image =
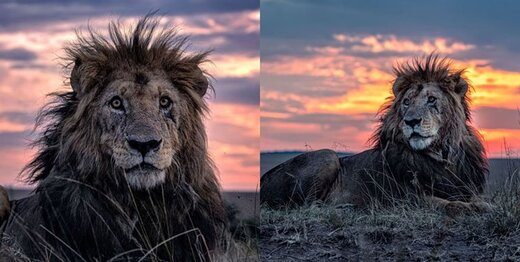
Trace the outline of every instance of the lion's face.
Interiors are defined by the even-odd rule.
[[[179,92],[173,86],[164,73],[157,71],[135,73],[121,72],[116,74],[114,81],[110,82],[104,90],[99,101],[99,123],[102,128],[101,144],[103,151],[111,156],[116,166],[122,169],[130,186],[139,189],[151,188],[165,182],[165,172],[172,164],[173,155],[179,150],[178,127],[179,115],[182,104]]]
[[[400,100],[400,112],[402,117],[399,126],[405,140],[413,150],[423,150],[429,148],[435,141],[439,139],[439,133],[444,121],[442,112],[445,101],[443,92],[436,83],[419,83],[414,85],[405,92]]]

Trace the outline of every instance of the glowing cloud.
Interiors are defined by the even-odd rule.
[[[261,150],[305,149],[304,145],[311,144],[327,147],[334,143],[338,142],[355,151],[366,149],[366,142],[374,128],[376,113],[385,99],[392,96],[391,85],[393,79],[392,66],[397,63],[407,61],[415,55],[425,54],[435,50],[443,54],[457,54],[474,49],[475,45],[442,38],[427,39],[419,41],[393,36],[336,34],[332,43],[343,45],[328,45],[313,47],[305,47],[306,56],[297,56],[283,55],[262,61],[262,79],[261,105],[262,109],[261,116],[262,141]],[[494,67],[490,60],[476,59],[469,57],[453,61],[453,67],[457,69],[466,68],[465,74],[474,88],[471,94],[472,106],[478,119],[478,108],[489,107],[508,109],[517,109],[520,105],[520,72],[507,70]],[[504,139],[513,150],[520,150],[518,142],[520,123],[511,129],[480,129],[484,135],[490,156],[502,156]],[[333,131],[307,117],[316,114],[323,114],[350,117],[344,123],[336,123]],[[366,125],[353,126],[352,119],[364,121]],[[366,55],[366,52],[377,54],[388,53],[384,55]],[[518,119],[503,119],[503,121],[518,121]],[[493,118],[501,119],[499,114]],[[283,124],[290,120],[291,124]]]
[[[415,41],[403,38],[399,38],[394,35],[372,35],[360,36],[340,34],[334,34],[332,38],[341,43],[347,43],[351,45],[350,48],[352,51],[376,53],[389,52],[389,51],[402,53],[407,52],[418,52],[429,53],[435,51],[442,53],[449,54],[474,49],[474,45],[459,42],[451,41],[445,38],[426,39],[421,41]]]

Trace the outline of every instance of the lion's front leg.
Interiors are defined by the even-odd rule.
[[[468,202],[460,201],[454,201],[448,200],[433,196],[424,197],[426,201],[436,208],[441,210],[445,212],[449,216],[456,216],[461,214],[476,213],[483,213],[491,211],[494,208],[491,204],[481,199],[476,197]]]
[[[2,224],[8,219],[10,212],[10,205],[9,198],[7,192],[4,187],[0,186],[0,224]]]

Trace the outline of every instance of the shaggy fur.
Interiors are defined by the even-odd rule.
[[[283,166],[282,172],[276,172],[280,166],[268,171],[262,178],[262,201],[277,206],[291,198],[295,191],[313,201],[314,184],[329,187],[320,191],[331,190],[331,194],[321,197],[338,203],[346,203],[365,206],[377,203],[386,204],[405,199],[428,198],[443,206],[450,205],[459,205],[464,209],[469,208],[474,198],[483,192],[488,171],[488,164],[480,135],[470,124],[471,120],[469,94],[470,88],[467,81],[462,75],[464,70],[452,71],[450,61],[432,54],[421,59],[415,59],[411,62],[399,65],[394,68],[396,78],[393,85],[394,94],[379,110],[379,126],[370,140],[373,148],[356,155],[340,158],[341,167],[332,172],[318,173],[311,177],[302,177],[310,166],[300,165]],[[414,147],[411,138],[403,135],[406,119],[409,115],[422,121],[421,131],[431,134],[431,143],[423,144],[422,148]],[[284,176],[290,183],[298,186],[283,196],[276,199],[268,198],[281,185],[272,185],[268,181],[282,181],[270,178],[274,176]],[[336,176],[335,182],[323,185],[323,181],[330,181],[332,176]],[[327,163],[326,158],[315,162]],[[437,94],[436,100],[430,97]],[[329,154],[329,158],[338,158]],[[311,168],[320,170],[320,166]]]
[[[158,21],[147,15],[128,33],[117,23],[110,23],[108,39],[90,30],[87,36],[78,36],[78,40],[66,48],[72,91],[52,94],[56,99],[42,111],[39,122],[43,127],[42,137],[35,143],[39,148],[38,154],[25,170],[28,181],[37,185],[33,196],[12,202],[12,215],[4,225],[3,249],[17,249],[31,259],[76,261],[81,259],[105,261],[117,255],[121,258],[136,258],[141,257],[180,261],[205,260],[222,245],[222,235],[226,226],[226,218],[214,166],[207,153],[207,139],[202,119],[208,108],[204,96],[209,85],[206,75],[198,66],[205,61],[208,53],[187,54],[184,50],[188,39],[176,35],[175,30],[157,30]],[[137,88],[147,88],[156,78],[165,81],[156,83],[173,86],[170,91],[175,95],[172,108],[161,111],[164,115],[163,128],[160,134],[171,139],[168,152],[171,160],[166,165],[164,181],[135,187],[127,178],[128,171],[119,166],[113,148],[105,148],[119,138],[109,135],[115,127],[108,124],[116,113],[104,109],[103,95],[109,93],[118,79],[133,82]],[[126,121],[119,119],[115,122],[127,125],[145,124],[150,113],[144,109],[142,117]],[[103,122],[104,113],[110,115],[108,122]],[[145,129],[138,134],[149,135]]]
[[[471,119],[469,93],[471,89],[467,81],[462,75],[464,70],[451,71],[449,61],[434,54],[430,55],[421,60],[416,58],[410,63],[399,65],[393,69],[397,78],[394,82],[394,98],[389,100],[380,110],[380,125],[370,141],[374,144],[373,150],[380,151],[388,174],[392,174],[395,179],[412,183],[423,192],[446,199],[468,201],[474,196],[483,192],[488,171],[488,165],[484,147],[483,147],[480,134],[470,125]],[[443,95],[447,102],[442,104],[443,117],[437,140],[427,150],[421,151],[410,150],[399,129],[399,124],[403,122],[403,116],[399,106],[403,101],[404,95],[410,88],[416,87],[422,83],[433,83],[442,90]]]

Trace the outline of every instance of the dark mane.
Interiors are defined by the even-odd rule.
[[[398,64],[393,67],[394,74],[396,77],[404,77],[410,80],[416,81],[418,80],[426,82],[441,82],[448,78],[448,75],[454,73],[451,69],[451,62],[448,58],[444,57],[440,58],[438,54],[433,53],[423,58],[416,57],[411,60],[404,63]],[[465,70],[461,70],[456,72],[462,73]]]
[[[482,192],[485,182],[485,177],[488,172],[488,166],[485,149],[482,142],[482,137],[471,124],[470,100],[469,95],[471,88],[467,79],[463,76],[464,70],[452,70],[451,63],[447,58],[440,58],[436,53],[420,58],[415,58],[408,62],[394,66],[395,78],[394,83],[394,96],[387,99],[378,111],[379,125],[369,141],[373,148],[382,152],[395,174],[399,174],[413,167],[417,170],[421,170],[427,174],[432,174],[443,165],[453,166],[462,177],[458,178],[462,181],[466,181],[476,187],[475,191]],[[426,152],[414,152],[408,148],[399,129],[399,123],[403,120],[399,110],[399,106],[407,90],[417,83],[433,82],[438,84],[449,102],[445,106],[445,112],[449,112],[449,116],[440,130],[440,139]],[[461,95],[461,83],[464,83],[467,90]],[[436,155],[434,161],[427,160]]]
[[[65,68],[70,74],[70,91],[49,94],[54,100],[42,109],[38,116],[37,125],[40,136],[33,145],[39,149],[33,160],[24,168],[22,175],[29,183],[36,184],[36,195],[20,201],[16,209],[23,222],[15,221],[7,228],[14,233],[25,229],[28,235],[18,236],[23,242],[34,237],[44,237],[43,242],[69,258],[78,258],[66,245],[70,245],[87,258],[100,254],[101,260],[109,259],[113,252],[123,252],[135,248],[148,249],[172,236],[179,235],[156,250],[163,256],[175,257],[179,262],[195,256],[209,257],[207,250],[215,250],[220,246],[227,222],[214,165],[207,151],[207,138],[203,120],[209,110],[204,97],[208,88],[212,90],[208,74],[199,67],[208,60],[208,52],[191,53],[186,51],[188,38],[177,34],[175,29],[158,29],[159,21],[150,14],[139,20],[132,30],[128,31],[117,22],[110,23],[108,38],[89,29],[86,36],[78,33],[78,39],[66,48]],[[171,164],[165,171],[166,177],[163,184],[149,189],[136,189],[130,187],[122,168],[115,165],[114,160],[101,146],[102,129],[97,111],[102,92],[119,72],[134,74],[136,83],[145,84],[149,79],[140,71],[157,72],[166,77],[177,90],[182,107],[177,120],[184,123],[175,128],[178,149],[173,155]],[[34,252],[34,256],[42,255],[30,241],[21,243],[26,252]],[[56,236],[41,231],[41,223]],[[99,250],[97,244],[106,245],[106,249]],[[34,234],[26,229],[35,225]],[[138,216],[137,223],[130,216]]]
[[[210,51],[192,54],[186,52],[189,38],[178,35],[175,28],[158,30],[159,20],[151,14],[139,20],[133,31],[129,33],[125,32],[123,26],[117,22],[111,22],[108,27],[110,36],[106,37],[89,28],[86,35],[77,32],[77,40],[64,49],[67,55],[64,59],[64,70],[70,74],[70,83],[73,88],[71,92],[58,92],[48,95],[54,99],[40,111],[37,120],[37,127],[41,133],[40,138],[32,144],[39,149],[35,157],[24,169],[22,173],[28,183],[36,183],[47,177],[54,166],[69,160],[72,152],[66,152],[67,157],[63,157],[63,140],[70,139],[70,134],[65,133],[64,123],[85,108],[78,108],[80,96],[88,100],[85,104],[93,102],[102,89],[110,82],[110,76],[113,71],[143,65],[150,69],[156,69],[174,73],[170,74],[172,83],[187,95],[196,114],[203,114],[208,112],[207,103],[197,95],[197,87],[201,79],[201,75],[208,75],[197,70],[199,65],[209,61],[207,57]],[[96,172],[96,170],[85,170],[89,172]],[[81,86],[75,90],[74,85]],[[199,137],[205,140],[205,135]],[[213,90],[210,83],[209,88]]]
[[[471,88],[467,80],[463,75],[464,70],[452,70],[449,60],[431,54],[422,58],[416,58],[407,63],[394,67],[395,79],[392,86],[393,96],[387,99],[378,112],[379,119],[378,126],[369,141],[372,148],[356,154],[339,157],[335,151],[325,149],[303,153],[273,168],[261,176],[261,202],[276,208],[285,208],[312,202],[318,199],[335,204],[347,204],[359,207],[376,207],[408,203],[421,204],[425,201],[447,211],[455,207],[478,212],[483,209],[478,200],[484,189],[488,172],[488,163],[481,136],[471,124],[468,93]],[[414,147],[412,135],[418,125],[428,131],[424,138],[430,138],[423,145]],[[407,138],[404,133],[406,128],[411,131]]]

